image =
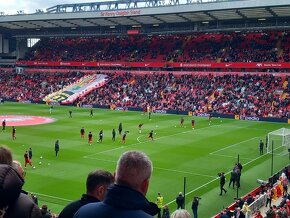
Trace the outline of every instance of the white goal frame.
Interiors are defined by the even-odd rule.
[[[290,148],[290,129],[286,128],[281,128],[279,129],[268,133],[267,138],[268,139],[266,143],[267,143],[267,153],[270,153],[272,150],[272,142],[271,137],[272,139],[274,135],[276,138],[281,137],[281,143],[277,145],[273,145],[276,147],[274,149],[281,146],[285,146],[286,148]]]

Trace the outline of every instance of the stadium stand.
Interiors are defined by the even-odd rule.
[[[171,74],[136,75],[131,73],[123,73],[114,75],[110,74],[111,80],[104,86],[96,89],[75,102],[75,104],[90,105],[96,104],[104,106],[127,107],[136,107],[143,108],[149,105],[158,110],[167,110],[190,111],[197,113],[202,113],[215,112],[225,114],[239,114],[243,116],[271,117],[282,118],[288,118],[290,109],[289,86],[289,77],[282,78],[267,74],[263,75],[252,75],[248,74],[240,75],[224,75],[220,76],[206,75],[186,75],[178,76]],[[40,101],[47,95],[58,90],[82,77],[84,73],[54,74],[37,73],[29,74],[23,74],[7,73],[2,72],[1,91],[1,98],[21,101],[25,100]]]
[[[288,31],[260,31],[256,32],[250,32],[210,33],[201,33],[181,35],[164,35],[142,36],[122,36],[124,37],[114,36],[101,38],[91,37],[61,38],[52,38],[40,40],[25,56],[23,60],[44,61],[134,61],[139,62],[148,61],[195,62],[201,62],[205,61],[216,62],[289,62],[290,34]]]

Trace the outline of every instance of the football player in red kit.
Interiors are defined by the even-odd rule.
[[[195,126],[195,120],[193,118],[191,122],[192,128],[193,130]]]
[[[84,127],[82,127],[80,131],[81,137],[82,138],[84,138],[85,132]]]

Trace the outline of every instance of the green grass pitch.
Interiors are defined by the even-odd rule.
[[[259,140],[264,139],[268,132],[284,127],[289,128],[289,124],[247,121],[213,118],[210,126],[207,118],[195,117],[196,123],[196,130],[191,129],[191,117],[185,116],[185,127],[179,127],[181,115],[152,114],[152,121],[141,112],[117,111],[94,109],[94,117],[89,117],[90,109],[56,106],[51,114],[49,114],[49,106],[13,103],[6,103],[0,106],[0,115],[12,114],[17,115],[34,115],[52,117],[56,119],[54,123],[32,126],[17,126],[17,140],[11,141],[11,127],[7,127],[7,132],[1,132],[0,143],[8,146],[13,150],[14,159],[24,162],[23,153],[31,146],[33,150],[33,164],[37,167],[33,169],[28,166],[24,189],[30,192],[37,193],[41,204],[46,203],[53,212],[58,213],[71,200],[79,199],[81,194],[85,192],[85,181],[88,173],[98,168],[105,169],[113,173],[115,169],[117,159],[123,152],[134,149],[144,151],[153,161],[154,169],[147,197],[151,201],[156,201],[157,192],[161,192],[164,197],[164,202],[168,203],[171,211],[176,209],[175,199],[179,192],[183,191],[184,177],[186,177],[186,207],[191,213],[191,201],[194,196],[200,196],[199,217],[210,217],[234,201],[236,191],[227,187],[229,180],[229,174],[227,174],[227,182],[225,187],[228,191],[226,195],[219,196],[219,181],[216,173],[223,171],[228,173],[233,167],[239,153],[241,162],[244,166],[241,179],[241,188],[238,196],[244,195],[258,185],[256,179],[266,179],[270,176],[271,162],[270,154],[259,156]],[[274,172],[289,164],[288,154],[285,148],[280,148],[276,145],[274,159]],[[129,131],[126,143],[122,144],[118,135],[116,141],[112,143],[111,136],[112,128],[118,129],[119,122],[123,122],[123,130]],[[60,149],[59,156],[55,158],[54,143],[57,138],[60,142]],[[101,129],[105,130],[103,143],[97,143],[98,134]],[[93,145],[89,146],[87,142],[87,135],[90,130],[93,134]],[[147,140],[148,133],[151,129],[155,131],[154,141]],[[85,139],[81,139],[80,134],[81,127],[85,127],[86,133]],[[141,135],[138,130],[138,123],[144,123]],[[73,110],[73,118],[69,118],[68,110]]]

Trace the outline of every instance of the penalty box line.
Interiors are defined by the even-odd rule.
[[[252,140],[257,138],[261,138],[259,137],[254,137],[243,141],[237,142],[239,143],[232,144],[223,148],[220,149],[213,152],[209,153],[211,155],[215,154],[219,152],[227,149],[238,145]]]
[[[184,194],[186,196],[187,196],[196,191],[220,179],[218,178],[220,177],[216,177],[216,178],[196,188]],[[246,166],[251,163],[254,162],[259,159],[269,154],[270,153],[266,153],[262,155],[249,161],[242,165],[245,166]],[[167,203],[169,205],[176,202],[176,199],[173,200]],[[231,173],[232,171],[233,170],[226,172],[225,175],[227,175]],[[276,150],[283,146],[280,146],[274,149],[272,150]]]
[[[118,150],[129,147],[134,146],[141,144],[147,143],[153,141],[151,140],[147,140],[142,142],[138,140],[141,137],[139,136],[138,135],[137,139],[138,143],[134,143],[129,145],[117,147],[118,148],[110,149],[106,150],[92,154],[87,155],[83,156],[83,158],[87,158],[101,154],[107,153],[113,151]],[[158,137],[160,138],[155,138],[154,141],[157,141],[161,139],[173,136],[187,133],[192,132],[194,132],[202,130],[213,127],[215,127],[223,125],[224,124],[219,124],[217,125],[213,125],[198,129],[192,130],[180,132],[174,134]]]

